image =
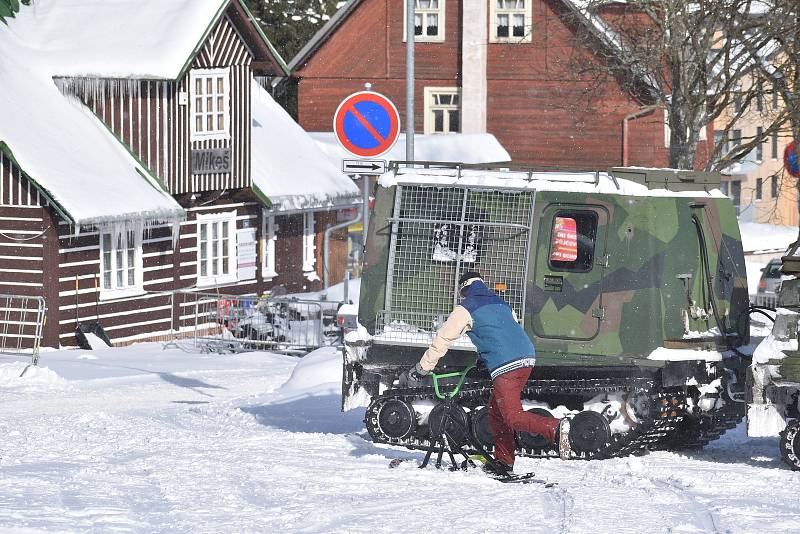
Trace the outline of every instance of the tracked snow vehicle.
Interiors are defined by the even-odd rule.
[[[587,459],[632,454],[646,449],[700,447],[737,424],[745,414],[744,382],[748,363],[735,349],[749,340],[748,294],[741,241],[733,204],[720,191],[717,174],[657,169],[616,168],[606,172],[541,171],[445,164],[398,162],[380,178],[369,230],[359,309],[360,330],[346,336],[343,375],[343,409],[367,404],[366,426],[373,441],[420,449],[428,449],[443,420],[457,420],[487,449],[493,446],[485,410],[492,385],[486,370],[476,369],[466,375],[445,418],[439,380],[428,388],[400,389],[395,385],[398,375],[419,360],[439,326],[458,302],[457,280],[464,271],[478,270],[490,286],[510,304],[536,347],[537,365],[522,395],[525,409],[571,419],[574,456]],[[466,336],[456,342],[437,368],[437,373],[460,372],[475,363],[477,354]],[[519,434],[517,442],[519,455],[541,457],[557,455],[539,435]]]
[[[778,295],[778,306],[772,331],[759,345],[754,352],[749,382],[751,384],[748,413],[748,435],[755,437],[780,436],[779,448],[782,459],[793,469],[800,470],[800,351],[797,346],[800,335],[800,250],[800,242],[795,242],[782,259],[781,273],[794,277],[782,282]]]

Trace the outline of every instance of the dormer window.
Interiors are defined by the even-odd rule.
[[[230,103],[229,80],[229,69],[197,69],[191,71],[190,76],[191,93],[190,97],[191,115],[191,140],[226,139],[230,138]]]

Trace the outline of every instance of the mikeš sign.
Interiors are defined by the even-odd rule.
[[[231,148],[200,149],[194,149],[191,151],[192,155],[192,174],[230,173],[231,169]]]

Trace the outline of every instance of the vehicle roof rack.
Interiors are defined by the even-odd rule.
[[[437,169],[456,170],[460,179],[462,170],[483,171],[506,171],[514,173],[527,175],[527,180],[532,180],[534,174],[540,175],[550,173],[556,174],[561,173],[586,174],[591,176],[595,184],[599,184],[600,176],[600,170],[577,167],[559,166],[528,166],[509,162],[489,163],[479,163],[475,164],[458,162],[393,160],[388,163],[388,170],[415,169]],[[519,178],[519,176],[510,176],[507,178]]]
[[[719,187],[721,182],[721,174],[714,172],[708,172],[660,168],[628,167],[614,167],[609,170],[609,174],[619,179],[624,179],[645,185],[650,189],[666,189],[672,191],[702,191]]]

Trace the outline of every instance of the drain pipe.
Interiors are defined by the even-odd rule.
[[[629,142],[628,123],[631,120],[636,119],[651,113],[657,109],[657,105],[644,106],[638,110],[627,115],[623,118],[622,125],[622,166],[627,168],[629,160],[629,153],[628,140]]]
[[[357,215],[354,219],[337,224],[329,227],[325,230],[324,239],[324,249],[323,253],[324,257],[324,270],[323,277],[324,289],[329,289],[329,257],[330,235],[335,231],[346,227],[362,220],[364,213],[365,207],[362,203]]]

